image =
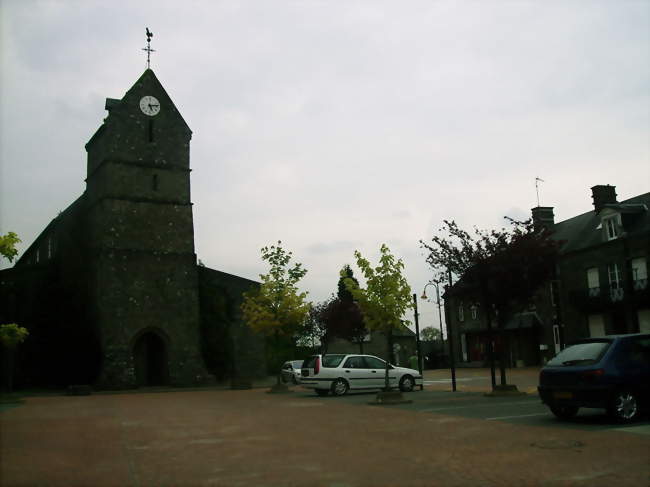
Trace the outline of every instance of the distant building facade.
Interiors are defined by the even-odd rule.
[[[560,255],[556,263],[555,278],[543,286],[527,306],[509,320],[500,332],[494,323],[492,337],[497,358],[503,348],[509,366],[522,366],[543,364],[563,348],[567,343],[580,338],[625,333],[650,332],[650,290],[647,277],[648,261],[650,257],[650,192],[618,203],[614,185],[599,185],[592,188],[593,210],[561,222],[554,222],[553,207],[537,207],[532,209],[533,223],[538,228],[544,226],[553,231],[553,238],[561,243]],[[478,298],[460,283],[446,293],[447,318],[454,336],[456,361],[462,366],[481,366],[487,363],[489,336],[484,312],[480,308]]]
[[[201,384],[236,374],[250,375],[264,371],[264,365],[251,362],[263,344],[242,325],[239,312],[242,293],[258,283],[196,265],[192,207],[190,196],[190,148],[191,131],[151,69],[147,69],[122,99],[106,99],[107,118],[85,146],[88,153],[86,191],[47,226],[11,269],[0,271],[0,322],[16,322],[30,329],[30,338],[20,349],[17,385],[67,385],[77,383],[92,384],[104,388],[121,388],[142,385],[182,385]]]
[[[388,347],[388,340],[390,340],[392,353],[389,361],[394,364],[408,367],[408,360],[410,356],[416,353],[416,337],[414,332],[405,326],[394,329],[390,337],[379,331],[369,331],[361,344],[347,340],[338,338],[334,339],[328,346],[327,353],[335,353],[356,354],[360,353],[378,356],[383,359],[386,358]]]

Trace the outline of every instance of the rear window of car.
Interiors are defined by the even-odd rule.
[[[345,356],[346,355],[324,355],[322,361],[322,366],[326,368],[333,368],[338,367],[338,366],[341,362]]]
[[[324,355],[322,357],[321,366],[327,368],[334,368],[338,366],[346,355]],[[318,356],[312,356],[303,361],[302,368],[314,368]]]
[[[552,366],[590,365],[597,363],[611,345],[611,341],[597,341],[593,342],[587,342],[570,345],[549,361],[547,365]]]
[[[308,358],[303,362],[302,368],[314,368],[317,356],[312,356]]]
[[[303,364],[303,361],[301,360],[297,360],[299,361],[293,361],[292,364],[293,368],[296,369],[302,368]]]

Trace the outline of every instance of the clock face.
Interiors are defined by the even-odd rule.
[[[154,116],[159,113],[160,109],[160,102],[153,96],[148,95],[143,97],[140,101],[140,108],[142,112],[146,115],[150,116]]]

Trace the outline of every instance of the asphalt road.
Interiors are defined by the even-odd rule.
[[[593,431],[617,430],[641,434],[650,434],[650,421],[647,415],[640,420],[628,425],[615,423],[605,414],[605,410],[595,409],[581,409],[575,419],[559,421],[541,401],[537,395],[489,397],[480,392],[457,392],[431,391],[427,389],[404,394],[405,399],[411,400],[411,403],[392,405],[387,407],[406,410],[424,414],[439,414],[467,418],[549,428],[573,429]],[[365,406],[374,400],[377,392],[354,392],[342,397],[319,397],[311,391],[295,388],[296,396],[306,399],[312,398],[319,401],[337,402]]]

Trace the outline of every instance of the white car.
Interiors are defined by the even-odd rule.
[[[385,372],[386,362],[378,357],[369,355],[347,354],[329,354],[327,355],[314,355],[305,360],[302,367],[300,385],[306,388],[313,389],[319,395],[324,396],[331,393],[336,396],[344,395],[350,390],[359,390],[382,389],[385,385]],[[422,376],[417,370],[399,367],[389,364],[389,386],[407,392],[414,390],[415,386],[422,386],[423,382]]]
[[[304,360],[291,360],[284,363],[281,369],[281,374],[282,382],[286,383],[291,382],[294,384],[298,384],[301,376],[301,368]]]

